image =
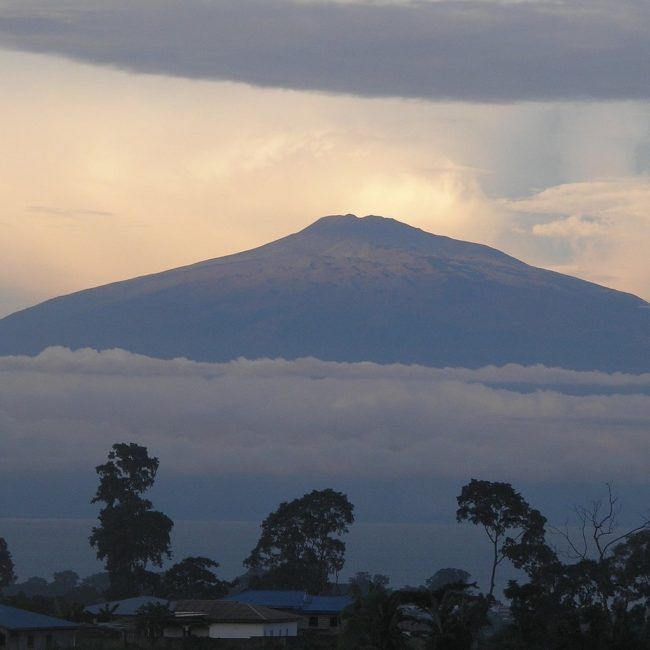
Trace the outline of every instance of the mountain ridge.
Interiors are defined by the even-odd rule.
[[[640,371],[650,370],[650,312],[648,303],[638,297],[569,276],[533,267],[491,247],[434,235],[392,219],[376,216],[335,215],[321,218],[299,232],[246,251],[54,298],[0,320],[0,354],[35,354],[48,345],[103,348],[119,347],[156,357],[184,356],[203,361],[222,361],[236,358],[313,356],[334,361],[374,361],[470,366],[518,362],[590,369]]]

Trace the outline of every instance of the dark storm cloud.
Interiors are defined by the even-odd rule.
[[[647,99],[650,95],[650,4],[643,0],[569,0],[565,2],[499,2],[473,1],[369,3],[303,2],[284,0],[190,0],[180,3],[145,0],[67,1],[52,9],[50,0],[23,2],[12,1],[0,10],[0,45],[7,48],[55,54],[139,72],[195,78],[231,80],[266,86],[377,96],[394,96],[475,101]]]

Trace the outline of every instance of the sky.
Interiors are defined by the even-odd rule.
[[[248,249],[299,230],[327,213],[390,216],[434,233],[491,245],[534,265],[560,271],[650,299],[650,6],[646,0],[356,0],[5,0],[0,6],[0,135],[0,317],[61,294]],[[0,359],[0,419],[3,444],[0,466],[6,496],[40,459],[32,489],[1,503],[10,516],[89,513],[85,493],[112,441],[137,439],[160,457],[171,485],[249,486],[229,506],[212,511],[204,493],[196,516],[234,516],[241,503],[259,513],[313,481],[344,486],[358,495],[367,518],[430,517],[448,511],[457,487],[474,475],[521,483],[551,506],[570,493],[562,481],[573,482],[575,494],[611,479],[642,501],[646,498],[650,378],[517,367],[464,371],[298,361],[239,361],[224,365],[152,360],[127,353],[54,349],[35,359]],[[174,487],[163,498],[175,504]]]

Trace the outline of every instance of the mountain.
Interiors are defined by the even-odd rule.
[[[324,360],[393,362],[472,367],[511,362],[634,372],[650,371],[650,305],[636,296],[528,265],[490,247],[430,234],[392,219],[347,215],[324,217],[302,231],[255,249],[179,268],[58,297],[0,320],[0,354],[36,354],[49,345],[103,349],[117,347],[160,358],[182,356],[197,360],[218,361],[240,358],[315,356]]]

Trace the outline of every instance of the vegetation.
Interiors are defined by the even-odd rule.
[[[165,597],[177,599],[213,599],[218,598],[226,594],[228,590],[228,583],[217,578],[213,570],[219,567],[219,562],[203,557],[188,557],[174,565],[164,573],[162,579],[161,592]]]
[[[433,650],[469,650],[474,647],[487,623],[488,599],[474,593],[475,586],[463,582],[448,583],[433,591],[426,589],[406,589],[391,591],[380,584],[372,583],[365,594],[357,590],[355,601],[344,613],[345,624],[338,647],[342,650],[364,649],[369,650],[394,650],[426,648]]]
[[[330,575],[338,576],[345,563],[345,544],[340,538],[354,521],[353,508],[346,495],[331,489],[320,490],[316,490],[290,502],[284,502],[261,523],[262,532],[259,541],[244,563],[249,568],[260,573],[255,585],[270,588],[302,589],[318,595],[328,589]]]
[[[477,525],[482,525],[492,544],[493,551],[490,584],[488,598],[493,599],[497,566],[507,557],[521,563],[532,550],[544,542],[546,519],[536,510],[531,508],[519,493],[508,483],[494,482],[472,479],[469,484],[465,485],[457,499],[458,503],[457,518],[458,522],[467,520]]]
[[[113,445],[106,463],[95,468],[100,478],[97,492],[91,503],[105,503],[99,515],[99,525],[91,530],[90,542],[96,549],[98,559],[103,560],[110,579],[109,598],[114,599],[145,592],[155,588],[156,580],[147,570],[148,563],[162,567],[163,557],[171,558],[170,535],[173,524],[172,520],[162,513],[152,509],[152,503],[140,495],[153,486],[159,463],[158,458],[150,457],[146,448],[134,443],[118,443]]]
[[[14,567],[13,561],[6,542],[4,538],[0,538],[0,591],[5,587],[11,584],[15,580]]]
[[[296,648],[332,648],[336,643],[340,650],[650,650],[650,518],[623,532],[616,525],[621,507],[608,484],[606,496],[574,509],[576,522],[551,530],[563,543],[563,552],[547,543],[546,518],[529,504],[510,484],[472,479],[458,495],[457,520],[482,526],[491,543],[489,589],[486,595],[479,593],[468,572],[458,568],[441,568],[421,586],[391,590],[387,576],[360,572],[350,579],[347,590],[354,600],[343,614],[344,626],[337,640],[303,636],[292,644]],[[160,567],[164,558],[171,557],[170,534],[173,522],[142,496],[154,483],[159,459],[150,456],[145,446],[114,444],[105,464],[96,467],[100,480],[93,502],[104,503],[90,540],[108,571],[82,579],[73,571],[58,571],[50,581],[35,577],[16,584],[13,563],[5,540],[0,537],[0,587],[6,604],[77,621],[85,620],[84,606],[117,597],[129,597],[143,593],[173,599],[210,599],[224,596],[230,585],[217,577],[218,562],[201,556],[188,556],[164,571],[148,571],[149,563]],[[301,589],[314,594],[346,591],[330,582],[344,567],[345,545],[341,537],[354,521],[353,506],[344,494],[326,488],[282,504],[262,522],[260,539],[245,561],[253,576],[252,587]],[[143,607],[135,618],[136,628],[152,647],[157,644],[170,611],[163,604]],[[498,566],[507,560],[527,574],[527,581],[511,580],[505,592],[510,609],[495,607],[495,576]],[[116,608],[106,606],[99,618],[110,622]]]

